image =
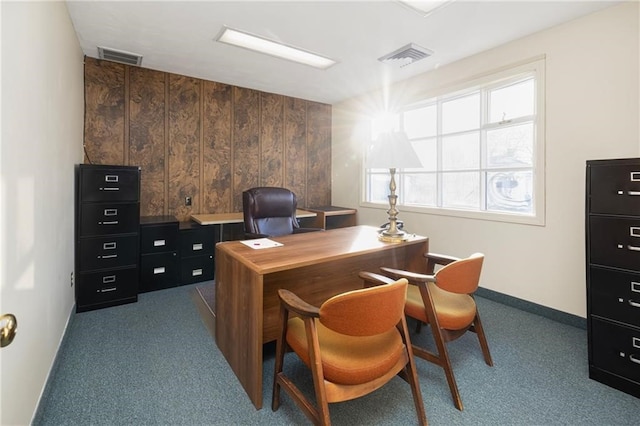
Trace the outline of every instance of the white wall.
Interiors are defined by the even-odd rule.
[[[0,204],[0,313],[14,313],[18,320],[18,332],[13,344],[0,350],[1,385],[0,392],[0,425],[23,425],[31,422],[74,303],[73,289],[70,284],[70,275],[73,270],[74,164],[82,161],[83,113],[83,56],[64,2],[56,1],[32,2],[3,2],[1,6],[2,132],[0,162],[1,191]]]
[[[432,251],[464,256],[476,251],[485,252],[486,258],[480,286],[586,318],[584,218],[585,161],[589,159],[640,157],[640,124],[639,7],[637,1],[616,6],[510,43],[413,78],[390,88],[388,97],[394,102],[416,101],[420,95],[529,58],[546,55],[546,226],[523,225],[405,212],[401,209],[400,217],[410,231],[429,236]],[[333,106],[333,168],[332,201],[334,205],[357,207],[359,224],[379,225],[387,220],[385,210],[360,207],[360,188],[351,182],[361,182],[361,157],[363,138],[358,121],[359,114],[380,103],[381,93],[374,93]]]

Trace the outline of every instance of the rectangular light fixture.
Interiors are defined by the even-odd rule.
[[[396,0],[401,4],[413,10],[418,13],[424,17],[428,16],[438,9],[444,6],[452,0],[429,0],[425,1],[417,0]]]
[[[220,42],[244,48],[261,53],[311,66],[320,69],[326,69],[337,63],[335,61],[302,49],[290,46],[262,37],[254,35],[241,31],[225,27],[217,37],[216,40]]]

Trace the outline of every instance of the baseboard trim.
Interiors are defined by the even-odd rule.
[[[568,325],[587,330],[587,325],[586,318],[581,317],[521,299],[501,293],[488,289],[479,287],[475,294],[478,296],[527,312],[531,313]]]

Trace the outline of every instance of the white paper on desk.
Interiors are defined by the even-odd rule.
[[[277,247],[283,246],[283,244],[266,238],[260,238],[258,239],[247,240],[239,241],[242,243],[251,248],[256,249],[261,249]]]

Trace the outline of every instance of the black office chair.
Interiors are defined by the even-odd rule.
[[[296,217],[297,200],[295,194],[288,189],[277,187],[254,187],[243,192],[243,210],[245,235],[246,239],[275,237],[289,234],[318,231],[322,231],[322,228],[301,228]]]

